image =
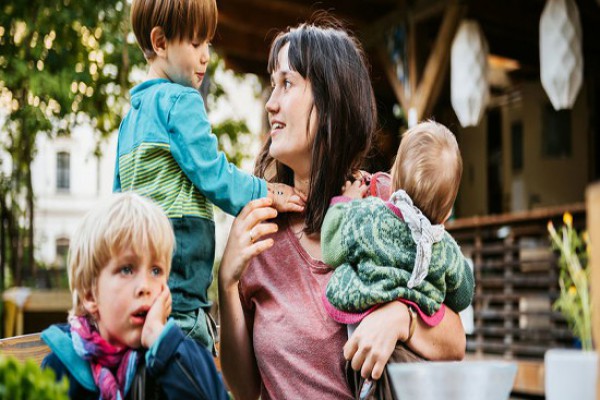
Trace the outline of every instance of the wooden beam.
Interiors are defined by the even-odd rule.
[[[356,34],[362,45],[365,50],[374,47],[378,46],[385,42],[386,37],[385,36],[390,28],[404,22],[406,17],[406,7],[401,6],[371,24],[356,32]]]
[[[459,23],[466,10],[457,0],[452,0],[447,6],[433,49],[429,57],[423,73],[423,77],[414,95],[411,99],[411,107],[415,108],[417,115],[417,120],[420,121],[430,113],[438,98],[445,79],[449,61],[451,44],[458,28]]]
[[[397,100],[400,104],[405,113],[407,113],[409,105],[410,97],[406,97],[406,89],[403,83],[398,79],[394,66],[391,61],[387,51],[384,45],[380,45],[377,50],[377,55],[387,77],[389,83],[393,90]]]
[[[592,313],[592,336],[597,350],[600,343],[600,183],[588,186],[586,195],[587,217],[587,228],[589,235],[591,253],[589,261],[589,266],[591,270],[591,287]],[[600,400],[600,368],[598,368],[596,398]]]
[[[417,88],[418,82],[417,54],[417,31],[416,27],[417,21],[409,15],[407,26],[407,38],[408,42],[407,51],[408,67],[409,89],[410,99],[412,97]]]
[[[241,35],[236,30],[224,25],[219,27],[212,42],[215,49],[221,56],[232,55],[255,61],[262,62],[266,66],[271,39],[265,38],[254,37],[250,35]]]

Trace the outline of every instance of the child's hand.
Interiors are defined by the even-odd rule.
[[[352,183],[347,180],[342,188],[342,195],[354,199],[359,199],[364,198],[368,190],[368,186],[361,180],[356,180]]]
[[[230,231],[228,240],[219,269],[219,278],[220,284],[226,288],[230,288],[237,285],[251,258],[259,254],[265,250],[273,246],[274,242],[272,238],[264,240],[258,240],[264,236],[275,232],[279,229],[276,223],[264,223],[264,221],[277,217],[277,211],[271,207],[272,200],[268,198],[263,198],[250,202],[241,212],[235,220]]]
[[[147,314],[145,322],[142,330],[141,341],[142,346],[149,349],[159,336],[164,328],[167,319],[171,312],[172,300],[170,291],[167,285],[165,285],[162,291],[155,300]]]
[[[305,194],[288,185],[281,183],[267,183],[268,198],[273,199],[273,207],[280,212],[302,212],[304,208],[307,199]]]

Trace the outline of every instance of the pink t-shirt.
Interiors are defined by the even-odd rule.
[[[242,277],[239,288],[248,327],[252,336],[253,346],[262,382],[261,395],[262,400],[277,399],[352,399],[345,377],[344,369],[343,346],[347,340],[346,327],[333,321],[324,308],[321,297],[332,271],[326,264],[311,257],[303,248],[289,226],[287,215],[278,217],[279,231],[272,236],[275,242],[274,246],[254,259]]]

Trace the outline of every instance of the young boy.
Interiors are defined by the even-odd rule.
[[[52,352],[43,360],[42,367],[53,368],[59,380],[65,375],[70,382],[69,393],[70,399],[226,399],[227,395],[209,352],[191,339],[187,338],[173,321],[166,321],[171,309],[171,298],[167,283],[171,262],[174,240],[169,220],[157,205],[133,193],[115,195],[85,216],[70,247],[68,273],[73,302],[69,315],[69,324],[51,326],[42,333],[42,338],[49,346]]]
[[[209,41],[214,35],[217,23],[217,10],[215,0],[134,0],[131,7],[131,22],[137,41],[150,65],[147,80],[131,90],[131,109],[122,121],[119,132],[114,191],[134,191],[156,201],[172,221],[176,239],[176,247],[169,285],[173,298],[173,317],[184,331],[209,349],[213,348],[214,338],[213,321],[207,319],[210,303],[207,297],[207,290],[212,280],[215,246],[213,203],[235,217],[249,201],[269,195],[278,211],[302,211],[303,200],[288,186],[281,184],[268,184],[263,180],[243,172],[228,162],[224,154],[218,151],[216,137],[212,134],[202,98],[198,91],[209,61]]]
[[[444,229],[443,223],[449,218],[458,190],[462,173],[462,159],[455,137],[445,126],[428,120],[410,129],[403,135],[392,170],[391,187],[392,195],[387,202],[375,196],[358,201],[351,200],[363,198],[368,188],[359,181],[346,183],[343,195],[334,198],[325,218],[321,233],[323,261],[335,268],[323,298],[326,309],[336,321],[349,324],[349,331],[377,306],[395,300],[401,300],[409,305],[410,322],[406,342],[410,340],[416,326],[416,310],[426,324],[433,326],[440,322],[444,314],[444,304],[457,312],[466,308],[472,301],[474,282],[472,273],[457,244]],[[414,361],[419,358],[406,352],[403,347],[398,347],[393,361]]]

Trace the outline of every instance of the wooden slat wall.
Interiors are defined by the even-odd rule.
[[[566,206],[514,214],[457,220],[447,224],[447,228],[460,245],[465,255],[473,260],[476,283],[476,291],[473,304],[474,312],[475,332],[467,337],[467,352],[477,357],[489,356],[523,360],[543,361],[544,352],[550,348],[574,346],[574,339],[561,314],[551,309],[559,291],[557,257],[551,250],[547,232],[547,223],[551,219],[557,227],[562,225],[562,216],[565,211],[573,213],[574,225],[579,229],[585,228],[585,205],[579,204]]]

